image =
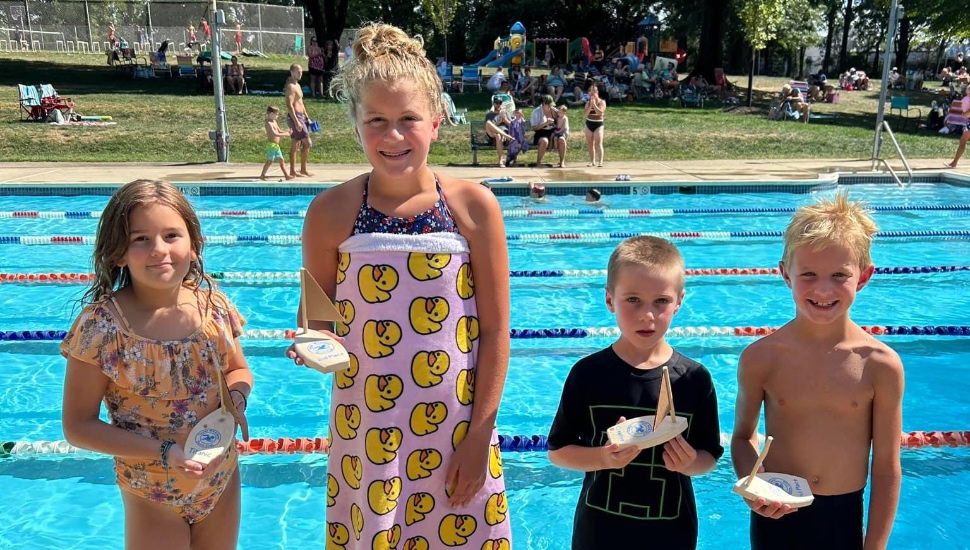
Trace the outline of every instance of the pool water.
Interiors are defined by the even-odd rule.
[[[0,459],[0,549],[98,549],[123,547],[123,511],[109,458],[85,452],[77,457],[40,456]],[[326,455],[262,455],[242,458],[243,514],[240,548],[322,547],[325,543]],[[890,548],[970,549],[959,527],[970,512],[970,448],[904,450],[902,493]],[[283,358],[284,340],[245,340],[244,347],[257,383],[248,410],[252,437],[316,437],[326,433],[331,379]],[[884,339],[901,355],[906,368],[903,430],[967,430],[970,406],[963,381],[970,377],[970,338],[898,336]],[[0,441],[61,440],[60,407],[64,364],[55,342],[1,342],[0,355]],[[508,380],[498,421],[501,434],[546,435],[557,406],[562,383],[574,361],[611,343],[607,338],[513,340]],[[557,468],[538,452],[504,453],[515,549],[568,549],[573,510],[581,483],[581,474]],[[853,311],[857,322],[868,325],[966,325],[970,304],[970,270],[944,273],[877,275],[859,295]],[[778,326],[794,313],[789,292],[779,276],[688,277],[686,301],[673,327]],[[585,328],[614,326],[603,300],[604,276],[593,275],[555,278],[512,278],[512,328]],[[789,214],[696,214],[659,218],[508,218],[505,231],[510,234],[629,231],[783,231]],[[76,314],[83,286],[0,283],[0,330],[67,329]],[[700,518],[700,549],[747,547],[747,507],[731,492],[734,476],[726,453],[714,472],[694,479]],[[830,189],[813,194],[605,195],[609,208],[790,208],[836,192]],[[295,282],[226,281],[225,291],[248,319],[247,329],[291,329],[299,293]],[[672,344],[710,369],[719,396],[721,433],[732,432],[737,359],[750,337],[671,337]],[[512,270],[603,269],[617,239],[592,242],[511,241],[510,258]],[[780,238],[726,240],[677,240],[689,267],[774,267],[783,249]],[[937,238],[877,239],[872,253],[877,266],[970,265],[970,240]],[[90,272],[91,245],[31,246],[0,243],[0,273]],[[300,262],[299,246],[261,244],[207,245],[204,262],[208,271],[296,271]],[[889,185],[851,185],[850,194],[875,206],[970,204],[970,188],[921,183],[904,190]],[[970,230],[967,211],[910,211],[874,214],[883,231]],[[206,235],[299,235],[303,220],[294,218],[203,218]],[[97,219],[0,218],[0,235],[94,235]],[[199,210],[305,209],[311,196],[223,196],[191,198]],[[0,197],[0,211],[99,211],[108,197]],[[556,196],[539,206],[519,197],[501,197],[502,208],[577,208],[583,198]]]

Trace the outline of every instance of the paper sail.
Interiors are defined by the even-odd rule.
[[[311,320],[344,322],[344,318],[316,281],[305,268],[301,268],[301,286],[302,326],[296,335],[294,349],[303,360],[305,365],[323,373],[345,370],[350,364],[349,356],[345,348],[334,338],[322,332],[309,329],[307,322]]]

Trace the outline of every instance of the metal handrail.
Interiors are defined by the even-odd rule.
[[[901,159],[908,175],[907,185],[912,185],[913,172],[895,136],[890,127],[889,122],[883,119],[882,124],[885,131],[887,132]],[[904,187],[900,179],[890,166],[887,160],[880,158],[872,160],[882,162],[900,187]]]

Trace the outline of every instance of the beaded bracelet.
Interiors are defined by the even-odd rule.
[[[160,450],[161,463],[163,467],[167,469],[170,467],[167,458],[167,454],[171,447],[175,445],[175,441],[170,439],[166,439],[161,443]]]
[[[234,392],[239,393],[243,399],[244,403],[244,410],[249,407],[248,406],[248,400],[246,396],[242,391],[235,389],[231,390],[230,389],[230,394]]]

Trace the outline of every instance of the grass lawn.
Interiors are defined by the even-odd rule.
[[[1,53],[0,61],[0,161],[161,162],[204,162],[216,160],[207,132],[214,129],[214,103],[211,95],[197,94],[195,79],[132,79],[106,65],[103,54]],[[734,91],[743,103],[736,105],[715,103],[698,110],[663,101],[611,104],[607,114],[605,147],[608,160],[815,158],[870,158],[879,91],[842,92],[840,104],[816,104],[812,112],[841,114],[837,125],[769,122],[766,116],[767,103],[788,79],[760,77],[755,79],[755,107],[743,107],[745,88]],[[19,122],[18,84],[52,83],[61,95],[75,97],[76,111],[83,115],[111,115],[118,125],[105,127],[59,127],[46,124]],[[283,96],[226,96],[230,135],[230,160],[236,162],[263,162],[264,154],[262,123],[266,106],[273,103],[285,111]],[[362,163],[366,160],[352,137],[346,105],[307,97],[309,114],[322,125],[310,157],[313,163]],[[250,78],[249,90],[281,90],[289,64],[300,58],[273,55],[270,59],[242,58]],[[429,159],[435,164],[471,164],[468,130],[466,126],[444,126]],[[908,158],[950,157],[957,143],[954,137],[925,132],[899,134],[900,143]],[[586,162],[581,109],[570,110],[572,132],[567,162]],[[469,120],[483,120],[491,95],[484,93],[453,94],[457,107],[469,109]],[[907,92],[913,106],[922,106],[924,118],[934,92]],[[747,86],[747,77],[729,77],[738,86]],[[484,151],[479,158],[486,163],[495,162],[494,156]],[[888,139],[882,154],[896,156]],[[930,91],[937,92],[937,82],[930,82]]]

